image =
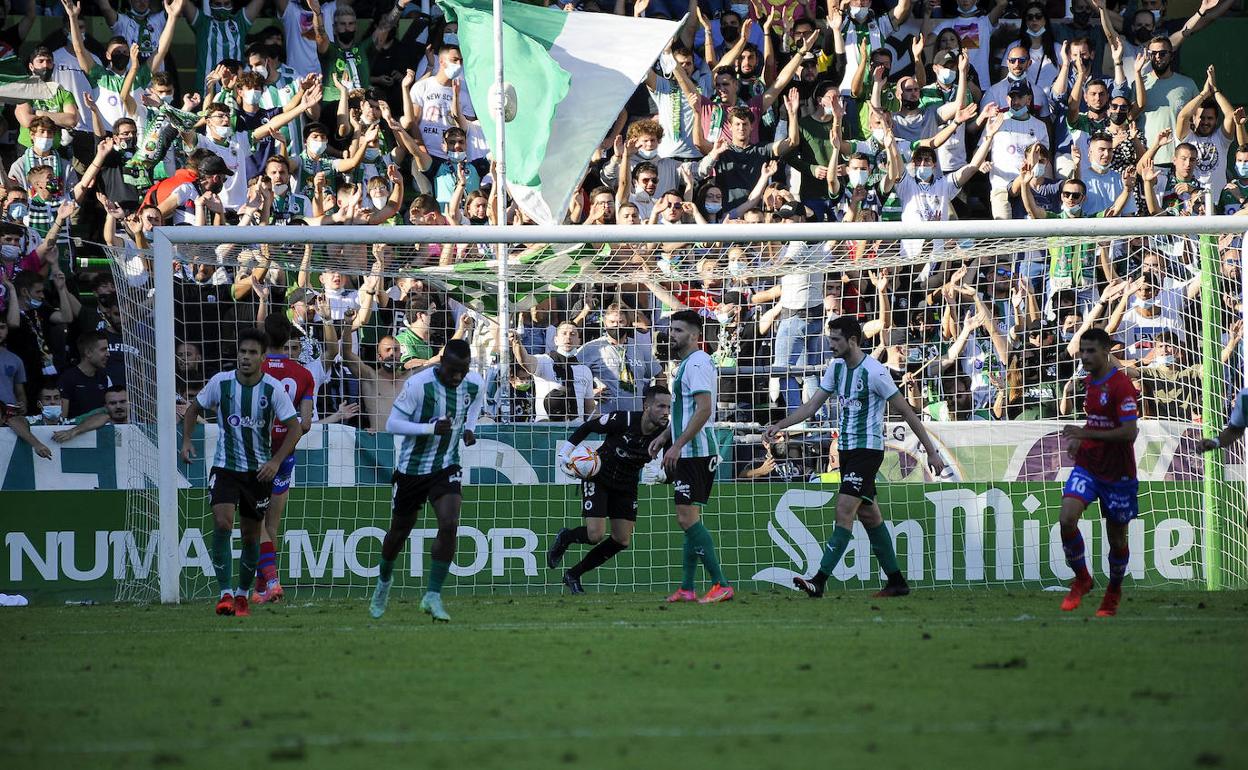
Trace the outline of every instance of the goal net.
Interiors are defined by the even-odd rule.
[[[556,592],[561,572],[546,568],[545,551],[560,528],[581,523],[581,488],[554,460],[574,428],[603,408],[639,409],[643,386],[669,377],[665,328],[674,309],[693,308],[704,317],[704,345],[719,368],[715,424],[719,453],[715,487],[704,514],[730,580],[748,588],[786,590],[795,575],[813,575],[831,529],[839,476],[836,403],[766,447],[760,431],[813,393],[828,359],[827,322],[840,315],[856,316],[864,325],[864,349],[884,363],[955,472],[954,479],[934,479],[918,440],[895,414],[888,417],[878,499],[909,580],[918,586],[1052,588],[1068,580],[1057,524],[1062,488],[1073,464],[1059,431],[1083,420],[1081,365],[1075,351],[1083,329],[1104,326],[1118,343],[1114,355],[1142,393],[1138,457],[1141,517],[1131,524],[1128,581],[1137,586],[1232,587],[1248,582],[1248,497],[1244,446],[1202,455],[1199,442],[1224,426],[1230,399],[1245,383],[1242,223],[1225,218],[1151,220],[856,225],[504,228],[165,228],[154,253],[113,253],[131,356],[127,363],[136,423],[128,431],[128,527],[151,569],[127,569],[119,599],[167,601],[213,594],[207,479],[218,430],[212,417],[195,429],[196,460],[183,465],[176,453],[183,407],[215,372],[234,368],[236,336],[271,314],[287,314],[298,331],[290,350],[316,378],[315,423],[298,445],[297,466],[276,549],[281,583],[294,596],[364,595],[376,578],[381,540],[389,523],[394,440],[383,428],[396,391],[452,336],[468,339],[489,395],[474,447],[461,448],[465,487],[457,551],[447,590],[462,592]],[[679,582],[682,537],[656,466],[645,470],[633,547],[585,579],[590,590],[659,592]],[[436,523],[426,508],[396,568],[396,591],[424,586]],[[880,576],[862,525],[833,577],[846,590],[876,586]],[[1082,522],[1093,571],[1108,574],[1108,547],[1095,505]]]

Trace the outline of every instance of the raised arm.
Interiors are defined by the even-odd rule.
[[[150,71],[157,71],[161,69],[171,47],[176,25],[176,18],[180,15],[184,0],[164,0],[164,6],[166,14],[166,21],[155,50],[147,63]],[[132,53],[132,62],[139,58]]]
[[[805,40],[798,51],[779,74],[774,82],[762,96],[762,110],[767,110],[779,97],[794,76],[801,63],[802,57],[811,50],[816,38],[813,36]]]
[[[72,50],[84,74],[90,73],[95,66],[84,46],[84,39],[80,20],[81,6],[77,0],[61,0],[69,25],[69,38]]]

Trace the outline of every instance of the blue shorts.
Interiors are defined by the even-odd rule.
[[[296,456],[293,452],[281,465],[272,482],[272,494],[277,495],[287,493],[293,484],[293,474],[296,462]]]
[[[1078,499],[1089,505],[1099,500],[1101,504],[1102,516],[1118,524],[1126,524],[1139,516],[1138,498],[1139,484],[1138,479],[1129,479],[1112,482],[1101,480],[1082,467],[1075,465],[1064,487],[1063,496]]]

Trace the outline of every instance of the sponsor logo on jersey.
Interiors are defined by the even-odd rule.
[[[676,494],[683,495],[689,495],[691,491],[691,487],[689,483],[681,480],[673,481],[673,489]]]
[[[235,428],[260,428],[268,426],[265,421],[249,417],[242,417],[238,415],[229,415],[226,420],[227,424]]]

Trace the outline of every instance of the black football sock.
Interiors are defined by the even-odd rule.
[[[603,565],[603,564],[628,547],[618,542],[613,537],[608,537],[588,552],[583,559],[568,571],[570,575],[578,578],[584,574]]]

